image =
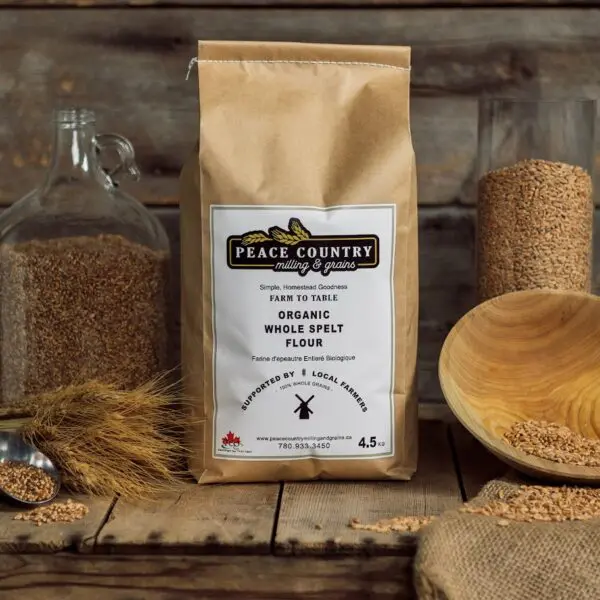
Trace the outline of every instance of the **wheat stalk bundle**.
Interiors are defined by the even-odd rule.
[[[123,390],[114,385],[92,381],[62,388],[26,399],[23,411],[29,418],[17,421],[13,419],[0,424],[0,428],[18,427],[23,438],[35,446],[50,458],[61,472],[65,485],[75,491],[102,496],[117,494],[128,500],[150,499],[165,492],[172,491],[181,485],[186,451],[182,439],[182,412],[172,386],[158,378],[132,390]]]

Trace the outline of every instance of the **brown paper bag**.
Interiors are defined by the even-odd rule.
[[[200,100],[199,148],[181,174],[182,285],[182,358],[186,393],[197,402],[190,440],[193,451],[190,469],[200,483],[316,479],[409,479],[415,471],[417,441],[416,372],[418,305],[417,209],[415,163],[409,124],[410,49],[401,47],[349,46],[283,43],[199,42],[198,63]]]

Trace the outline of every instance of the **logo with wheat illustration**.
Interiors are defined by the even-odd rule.
[[[293,272],[303,276],[313,271],[326,276],[335,271],[354,271],[358,269],[373,268],[379,266],[379,238],[375,235],[314,235],[297,217],[291,217],[288,223],[287,229],[275,225],[263,230],[249,231],[241,235],[231,236],[227,239],[227,256],[228,266],[233,269],[265,269],[283,272]]]
[[[268,234],[262,231],[257,231],[246,234],[242,238],[242,244],[247,246],[253,244],[270,241],[275,241],[281,244],[291,246],[311,238],[311,234],[297,218],[291,218],[288,226],[289,230],[285,230],[277,226],[272,227],[268,230]]]

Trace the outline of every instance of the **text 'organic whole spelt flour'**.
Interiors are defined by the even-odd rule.
[[[191,470],[200,482],[302,480],[318,478],[409,479],[416,469],[416,365],[418,306],[417,217],[415,161],[409,126],[410,49],[402,47],[350,46],[284,43],[200,42],[199,49],[200,136],[198,150],[182,171],[181,218],[183,275],[182,356],[186,393],[197,402],[191,428]]]

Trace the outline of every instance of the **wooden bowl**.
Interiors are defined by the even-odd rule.
[[[574,483],[600,483],[600,467],[586,467],[567,465],[527,455],[503,441],[502,435],[516,421],[532,419],[550,421],[564,425],[589,438],[600,439],[600,298],[586,293],[543,290],[528,290],[504,295],[482,303],[463,317],[450,332],[443,345],[439,365],[441,388],[449,406],[460,422],[493,454],[519,471],[535,477]]]

